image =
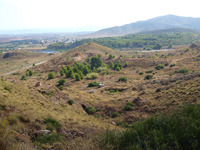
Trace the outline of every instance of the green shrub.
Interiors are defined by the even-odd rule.
[[[164,65],[164,66],[168,66],[169,64],[167,61]]]
[[[75,77],[76,81],[81,81],[81,76],[77,73],[76,72]]]
[[[95,81],[94,82],[90,82],[88,85],[88,87],[95,87],[99,85],[99,83]]]
[[[127,104],[125,105],[133,106],[135,105],[131,102],[127,102]]]
[[[64,79],[60,79],[58,82],[59,86],[64,85],[64,83],[67,81]]]
[[[96,112],[96,108],[92,107],[86,107],[86,111],[90,116],[90,114],[94,114]]]
[[[120,116],[121,115],[117,112],[113,112],[112,114],[112,118],[115,118]]]
[[[58,89],[62,91],[64,90],[64,89],[63,85],[59,85],[61,86],[58,86]]]
[[[74,104],[74,101],[73,100],[69,100],[66,102],[70,105]]]
[[[127,77],[121,77],[117,80],[119,81],[123,81],[126,82],[127,81]]]
[[[60,70],[60,74],[62,77],[65,73],[63,69]]]
[[[116,57],[111,54],[110,53],[108,59],[112,59]]]
[[[174,73],[179,73],[188,74],[189,70],[185,68],[184,69],[180,69]]]
[[[147,71],[145,72],[147,73],[153,73],[153,70],[149,70]]]
[[[48,74],[48,79],[51,80],[49,79],[54,79],[55,77],[55,72],[51,72]]]
[[[21,78],[21,80],[27,80],[27,76],[25,75],[24,74]]]
[[[106,67],[101,67],[97,68],[97,72],[99,72],[97,73],[107,71],[109,69]]]
[[[121,70],[120,67],[116,67],[115,69],[116,71],[120,71]]]
[[[133,109],[133,107],[129,105],[126,105],[124,108],[125,111],[132,111]]]
[[[184,107],[180,110],[176,111],[169,115],[163,115],[151,117],[143,121],[139,121],[133,124],[131,128],[126,130],[122,132],[112,131],[106,131],[102,137],[100,143],[100,148],[104,149],[111,146],[113,150],[158,150],[198,150],[200,146],[200,132],[199,128],[200,120],[200,105],[198,104],[196,105],[189,105]]]
[[[139,72],[139,75],[143,75],[144,73],[143,72]]]
[[[109,67],[113,69],[114,67],[114,63],[111,61],[109,65]]]
[[[87,79],[95,79],[100,75],[97,73],[91,73],[87,74]]]
[[[33,75],[33,71],[32,70],[28,70],[26,73],[27,76],[32,76]]]
[[[5,85],[4,90],[5,90],[9,91],[11,94],[11,90],[10,87],[6,86]]]
[[[152,75],[148,75],[143,79],[148,80],[149,80],[153,78],[153,76]]]
[[[42,121],[46,124],[50,124],[56,129],[61,128],[61,124],[56,120],[52,118],[46,118]]]
[[[126,61],[124,65],[124,67],[126,67],[130,64]]]
[[[172,67],[176,66],[176,64],[174,63],[169,66]]]
[[[53,143],[61,141],[62,137],[58,134],[54,133],[53,134],[47,135],[39,135],[36,140],[37,141],[40,143],[45,144],[55,144]]]
[[[156,66],[155,69],[160,70],[164,68],[165,67],[161,64],[160,64]]]

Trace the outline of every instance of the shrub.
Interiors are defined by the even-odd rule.
[[[8,92],[12,92],[11,91],[10,87],[6,86],[5,85],[4,90],[10,91]]]
[[[169,66],[172,67],[176,66],[176,64],[174,63]]]
[[[95,81],[94,82],[90,82],[88,85],[88,87],[95,87],[99,85],[99,83]]]
[[[89,114],[94,114],[96,112],[96,108],[92,107],[86,107],[86,109],[85,109],[88,114],[91,115]]]
[[[123,81],[126,82],[127,81],[127,77],[121,77],[117,80],[119,81]]]
[[[111,61],[109,65],[109,67],[113,69],[114,67],[114,63]]]
[[[67,81],[64,79],[60,79],[58,82],[59,86],[64,85],[64,83]]]
[[[149,80],[153,78],[153,76],[152,75],[148,75],[143,79],[148,80]]]
[[[132,111],[133,109],[133,107],[129,105],[126,105],[124,108],[125,111]]]
[[[147,73],[153,73],[153,70],[149,70],[147,71],[145,72]]]
[[[81,81],[81,76],[80,75],[76,73],[75,76],[76,81]]]
[[[60,74],[62,77],[65,73],[63,69],[60,70]]]
[[[110,53],[108,59],[112,59],[116,57],[111,54]]]
[[[63,85],[59,85],[61,86],[58,86],[58,89],[62,91],[64,90],[64,89]]]
[[[180,110],[175,112],[170,115],[162,115],[153,117],[149,117],[148,119],[134,123],[132,127],[122,132],[106,131],[102,138],[100,142],[100,148],[112,147],[113,150],[143,150],[147,149],[152,150],[170,150],[168,149],[175,150],[195,150],[199,149],[200,145],[200,137],[199,139],[200,132],[199,128],[200,120],[199,121],[200,115],[200,104],[196,105],[189,105],[184,107]],[[195,143],[194,145],[194,141],[196,141]]]
[[[133,106],[135,105],[131,102],[127,102],[127,104],[125,105]]]
[[[97,73],[91,73],[87,74],[87,79],[95,79],[100,75]]]
[[[117,112],[113,112],[112,114],[112,118],[115,118],[120,116],[121,115]]]
[[[49,79],[54,79],[55,77],[55,72],[51,72],[48,74],[48,79],[51,80]]]
[[[100,72],[107,71],[109,69],[106,67],[101,67],[97,68],[97,70],[98,74]]]
[[[130,64],[126,61],[124,65],[124,67],[126,67]]]
[[[39,135],[36,140],[39,142],[43,144],[47,144],[48,142],[48,144],[52,144],[56,142],[61,141],[62,138],[61,137],[59,134],[54,133],[50,135]]]
[[[164,65],[164,66],[168,66],[169,64],[167,61]]]
[[[186,75],[187,73],[188,75],[189,70],[185,68],[184,69],[180,69],[174,73],[182,73]]]
[[[66,102],[70,105],[74,104],[74,101],[73,100],[69,100]]]
[[[116,71],[120,71],[121,70],[120,67],[116,67],[115,69]]]
[[[143,72],[139,72],[139,75],[143,75],[144,73]]]
[[[59,129],[57,128],[61,128],[61,124],[56,120],[52,118],[46,118],[42,121],[46,124],[51,124],[54,128]]]
[[[21,78],[21,80],[27,80],[27,76],[25,75],[24,74]]]
[[[160,70],[164,68],[165,67],[161,64],[160,64],[156,66],[155,69]]]
[[[28,76],[32,76],[33,75],[33,71],[31,70],[28,71]]]

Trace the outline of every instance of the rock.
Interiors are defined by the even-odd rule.
[[[111,124],[116,125],[117,123],[113,121],[112,120]]]
[[[139,105],[140,105],[140,104],[142,100],[140,97],[138,97],[134,99],[133,102],[134,104]]]
[[[37,82],[35,86],[36,87],[40,87],[42,85],[41,82]]]
[[[104,84],[99,84],[99,86],[98,84],[99,88],[104,87]]]
[[[40,133],[41,131],[43,135],[48,135],[52,132],[49,130],[40,130]]]
[[[90,90],[90,93],[94,93],[94,90]]]
[[[136,86],[133,86],[132,89],[132,91],[137,91],[137,90]]]

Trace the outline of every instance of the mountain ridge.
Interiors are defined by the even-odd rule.
[[[144,32],[156,30],[170,29],[177,28],[185,28],[197,30],[200,30],[200,18],[184,17],[172,15],[165,15],[167,16],[162,16],[158,17],[143,21],[139,21],[134,23],[126,24],[121,26],[117,26],[100,30],[91,34],[89,34],[93,37],[102,37],[117,36],[121,36],[129,34]]]

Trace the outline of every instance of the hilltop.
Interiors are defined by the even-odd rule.
[[[119,36],[136,33],[145,32],[150,31],[167,29],[178,28],[185,28],[197,30],[200,30],[200,18],[184,17],[172,15],[168,15],[164,16],[158,17],[144,21],[140,21],[133,23],[127,24],[122,26],[118,26],[109,28],[103,29],[94,33],[90,34],[90,36],[95,37],[102,37]]]

